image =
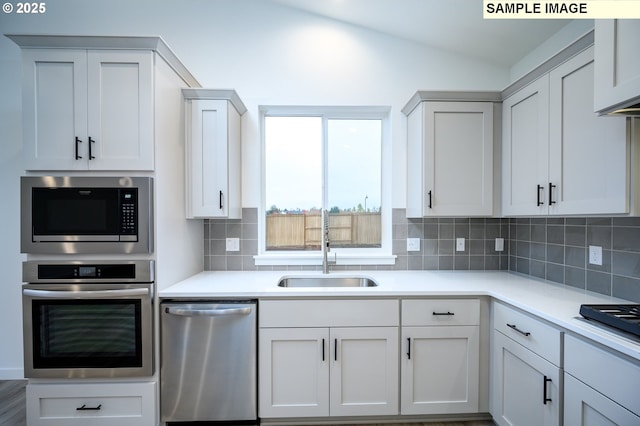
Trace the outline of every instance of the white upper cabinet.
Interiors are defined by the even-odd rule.
[[[247,110],[234,91],[201,89],[184,89],[183,93],[186,103],[186,146],[187,218],[221,218],[240,219],[242,214],[241,183],[241,115]]]
[[[24,152],[25,170],[154,170],[153,101],[153,50],[29,49],[23,49],[23,88]]]
[[[502,213],[506,215],[527,215],[616,214],[629,212],[629,144],[627,134],[627,124],[624,117],[598,117],[592,110],[594,71],[593,47],[590,47],[555,68],[506,99],[503,104],[503,176]]]
[[[595,20],[595,87],[594,108],[596,112],[603,113],[611,112],[626,106],[640,102],[640,57],[637,46],[640,35],[640,21],[631,19],[613,19],[609,20]]]
[[[546,204],[543,199],[548,173],[548,129],[549,125],[548,108],[549,97],[548,86],[548,74],[536,80],[505,100],[503,104],[503,146],[502,155],[503,163],[502,186],[502,213],[506,215],[518,215],[541,214],[546,213]]]
[[[627,128],[625,117],[599,117],[592,112],[594,71],[593,48],[589,48],[556,68],[550,73],[549,142],[549,182],[557,186],[549,189],[548,198],[553,204],[549,204],[549,213],[565,215],[572,214],[604,214],[625,213],[629,211],[628,199],[629,179]]]
[[[407,217],[440,216],[491,216],[493,212],[493,186],[494,102],[484,101],[428,101],[420,101],[413,109],[407,111],[412,102],[403,110],[407,115],[407,213]]]

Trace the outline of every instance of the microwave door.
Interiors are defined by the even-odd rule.
[[[32,225],[33,229],[32,240],[45,242],[56,241],[119,241],[119,202],[118,191],[108,188],[33,188]]]

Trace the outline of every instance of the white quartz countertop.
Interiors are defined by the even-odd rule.
[[[319,272],[285,271],[251,272],[232,272],[204,271],[160,291],[159,298],[210,299],[270,299],[309,298],[430,297],[444,297],[487,296],[514,306],[550,322],[568,331],[593,340],[640,362],[640,341],[613,333],[580,319],[579,308],[581,304],[632,303],[627,301],[536,279],[504,271],[365,271],[331,272],[331,275],[354,275],[371,277],[378,283],[378,287],[339,288],[335,287],[319,288],[281,288],[276,285],[282,276],[318,275]]]

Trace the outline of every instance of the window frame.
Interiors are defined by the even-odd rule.
[[[266,161],[265,118],[269,116],[281,116],[296,117],[313,116],[322,117],[323,187],[326,183],[327,153],[327,119],[381,119],[381,247],[373,248],[331,248],[330,259],[333,259],[333,252],[337,257],[337,265],[394,265],[396,256],[392,255],[392,204],[391,183],[392,159],[391,128],[391,108],[387,106],[259,106],[260,139],[260,204],[258,210],[258,253],[254,258],[256,266],[267,266],[322,265],[322,250],[306,251],[299,250],[266,251]],[[326,192],[323,188],[322,200],[323,208],[327,208]]]

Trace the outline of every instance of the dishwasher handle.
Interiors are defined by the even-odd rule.
[[[175,307],[166,307],[164,311],[168,314],[180,316],[222,316],[245,315],[249,315],[251,312],[251,307],[225,308],[213,308],[207,309],[189,308],[173,306]]]

